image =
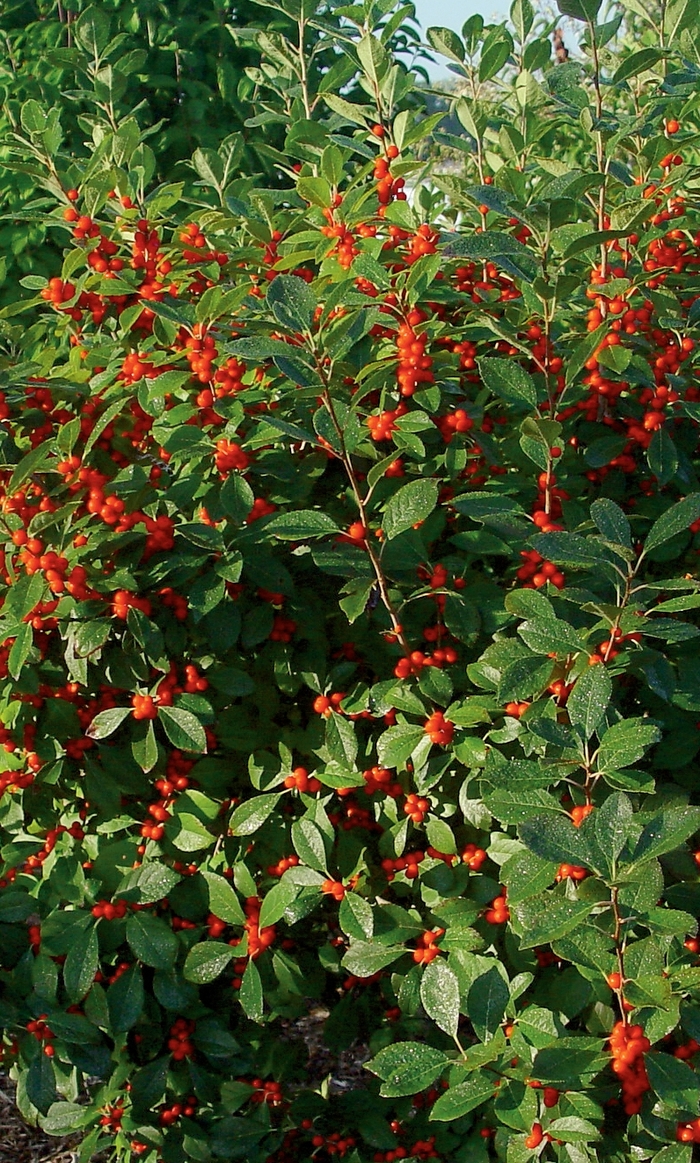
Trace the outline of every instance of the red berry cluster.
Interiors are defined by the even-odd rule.
[[[173,1023],[170,1029],[167,1045],[172,1057],[177,1061],[181,1061],[187,1058],[192,1058],[195,1053],[195,1047],[192,1038],[195,1028],[195,1022],[181,1017]]]
[[[609,1045],[612,1056],[612,1069],[619,1079],[621,1084],[624,1110],[630,1116],[640,1112],[642,1104],[642,1095],[650,1088],[643,1057],[644,1053],[650,1049],[651,1042],[645,1037],[643,1027],[639,1025],[628,1025],[622,1020],[615,1024],[609,1040]]]
[[[428,717],[424,724],[424,730],[434,744],[444,746],[448,746],[452,741],[454,734],[454,724],[445,718],[444,713],[440,711],[437,711]]]
[[[445,930],[441,928],[425,931],[417,938],[417,946],[413,953],[413,960],[418,964],[427,965],[439,955],[439,949],[437,943],[444,934]]]

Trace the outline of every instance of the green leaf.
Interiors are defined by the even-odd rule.
[[[238,997],[243,1011],[250,1020],[257,1022],[262,1020],[264,1008],[263,990],[260,974],[253,960],[249,959],[241,981]]]
[[[527,699],[533,695],[539,695],[550,683],[555,661],[548,659],[543,660],[540,656],[529,656],[517,660],[503,670],[496,695],[499,704],[504,705],[509,702]]]
[[[114,733],[131,713],[131,707],[117,707],[100,712],[93,718],[85,732],[88,737],[97,740],[105,738]]]
[[[600,532],[606,540],[623,546],[632,549],[631,529],[629,521],[624,512],[616,503],[607,498],[599,498],[591,506],[591,516]]]
[[[221,487],[219,498],[221,506],[227,516],[237,524],[243,524],[250,513],[254,503],[254,493],[247,480],[238,472],[230,474]]]
[[[489,793],[483,797],[483,801],[488,809],[498,820],[507,825],[518,824],[544,811],[549,811],[554,818],[561,813],[561,807],[556,799],[543,789],[525,787],[521,790],[513,791],[502,789]]]
[[[45,1117],[41,1121],[41,1128],[45,1134],[61,1137],[73,1134],[77,1128],[85,1125],[89,1120],[89,1107],[66,1101],[53,1102]]]
[[[294,275],[278,274],[268,286],[266,302],[271,309],[278,323],[293,332],[307,332],[311,330],[315,308],[317,304],[315,296],[304,280]]]
[[[99,965],[98,940],[95,925],[91,925],[89,929],[80,934],[71,945],[63,969],[64,984],[70,1000],[74,1003],[80,1001],[88,991],[92,984]]]
[[[177,812],[166,823],[166,834],[174,846],[184,852],[196,852],[205,850],[214,844],[215,839],[211,832],[206,828],[199,818],[188,812]]]
[[[155,767],[158,760],[158,749],[153,722],[151,719],[138,722],[134,728],[131,743],[131,749],[134,760],[145,774],[149,772]]]
[[[423,1007],[430,1018],[446,1033],[452,1037],[456,1037],[459,1022],[460,1000],[459,982],[456,975],[443,959],[438,957],[427,965],[423,974],[420,987],[420,997]]]
[[[176,960],[179,942],[177,938],[165,921],[144,911],[140,911],[129,916],[127,920],[126,935],[128,943],[136,957],[145,964],[157,969],[170,969]]]
[[[601,5],[602,0],[557,0],[557,7],[562,15],[589,22],[594,23]]]
[[[649,747],[660,740],[662,734],[654,724],[639,718],[620,720],[611,726],[603,735],[597,758],[599,771],[614,770],[630,766],[642,758]]]
[[[383,1097],[396,1097],[415,1094],[431,1085],[445,1069],[449,1061],[444,1053],[429,1046],[413,1042],[402,1042],[386,1047],[365,1067],[382,1079],[384,1083],[380,1092]]]
[[[257,796],[245,801],[234,810],[230,820],[230,829],[232,834],[236,836],[246,836],[254,834],[262,826],[272,813],[280,797],[280,792]]]
[[[475,1073],[463,1082],[451,1087],[438,1098],[431,1110],[429,1117],[431,1121],[449,1121],[460,1118],[483,1104],[494,1096],[496,1079],[484,1074]]]
[[[33,633],[32,626],[28,623],[23,623],[17,630],[14,642],[9,653],[7,667],[11,678],[18,679],[33,647]]]
[[[403,947],[390,947],[367,941],[352,942],[342,961],[343,967],[350,973],[360,978],[369,977],[398,959],[405,951]]]
[[[560,861],[540,858],[531,851],[521,852],[516,853],[505,862],[501,869],[501,882],[507,886],[509,905],[516,904],[540,893],[553,883]],[[529,821],[521,827],[534,832],[533,821]],[[553,822],[548,816],[546,828],[547,832]]]
[[[418,727],[408,724],[397,724],[383,733],[378,740],[377,749],[380,764],[389,768],[401,767],[422,739],[425,733],[422,727]]]
[[[513,40],[503,25],[495,25],[488,34],[483,42],[479,64],[479,81],[483,83],[493,78],[508,60],[513,49]]]
[[[356,47],[360,64],[377,92],[390,64],[388,55],[380,40],[367,32],[358,43]]]
[[[337,714],[332,714],[326,721],[326,745],[332,759],[337,763],[352,770],[358,753],[358,742],[353,723],[342,716]]]
[[[234,955],[234,950],[231,946],[213,940],[196,943],[188,952],[182,973],[185,979],[200,985],[212,982],[220,975],[229,963]]]
[[[339,912],[339,922],[341,930],[356,941],[371,940],[374,929],[374,913],[372,907],[365,899],[354,892],[348,892],[341,902]]]
[[[258,923],[260,929],[274,924],[283,917],[286,910],[296,899],[298,895],[298,888],[290,880],[279,880],[265,895],[262,901]]]
[[[339,527],[326,513],[315,510],[294,510],[289,512],[281,513],[266,524],[266,531],[281,540],[302,541],[312,537],[317,537],[340,532]]]
[[[83,456],[86,457],[107,428],[125,409],[125,401],[120,398],[112,403],[100,416],[97,422],[85,442]]]
[[[89,6],[80,16],[74,26],[74,34],[81,45],[91,53],[97,61],[108,42],[110,37],[110,25],[108,15],[95,6]]]
[[[529,0],[513,0],[510,10],[510,19],[516,31],[520,45],[524,44],[534,22],[534,10]]]
[[[327,860],[323,834],[318,826],[310,819],[305,817],[297,821],[292,825],[291,832],[292,843],[295,851],[304,865],[327,875]]]
[[[582,1036],[566,1036],[559,1039],[556,1045],[539,1050],[531,1069],[531,1075],[546,1085],[578,1091],[596,1074],[609,1063],[609,1055],[603,1048],[602,1039]]]
[[[589,567],[602,564],[609,564],[611,559],[610,553],[600,542],[574,534],[562,532],[554,532],[541,535],[533,539],[533,545],[544,558],[555,562],[560,565],[577,567],[584,566]]]
[[[125,1033],[136,1024],[143,1010],[145,997],[142,972],[138,965],[134,965],[120,975],[114,983],[108,989],[106,994],[110,1020],[110,1027],[113,1033]]]
[[[207,748],[205,730],[195,715],[188,711],[177,707],[160,706],[158,710],[158,718],[161,723],[170,742],[178,749],[200,753],[206,752]]]
[[[20,120],[22,127],[30,136],[41,133],[45,130],[47,123],[47,117],[43,109],[36,100],[31,99],[24,102],[20,111]]]
[[[42,1114],[46,1115],[57,1096],[55,1075],[53,1061],[40,1051],[31,1062],[27,1071],[25,1083],[27,1098]]]
[[[430,478],[412,481],[402,487],[389,499],[384,510],[383,527],[387,537],[390,540],[427,518],[437,506],[438,484],[436,480]]]
[[[477,977],[470,986],[467,1003],[467,1012],[477,1037],[483,1042],[491,1041],[499,1027],[510,998],[510,991],[498,967],[494,964],[491,968]]]
[[[443,27],[429,27],[426,31],[426,36],[431,47],[450,59],[460,64],[464,61],[465,55],[464,46],[460,38],[453,30]]]
[[[426,827],[426,834],[430,845],[441,853],[457,855],[457,846],[454,834],[450,827],[445,821],[431,817],[427,822]]]
[[[692,834],[700,829],[700,808],[687,806],[668,809],[657,814],[643,829],[632,856],[632,861],[634,865],[654,859],[681,846]]]
[[[555,1138],[568,1143],[585,1142],[601,1138],[601,1133],[590,1121],[575,1115],[570,1115],[556,1119],[549,1125],[548,1129]]]
[[[670,1054],[652,1051],[644,1055],[644,1062],[652,1089],[664,1104],[694,1118],[698,1115],[700,1100],[700,1080],[688,1064]]]
[[[525,621],[518,629],[518,633],[529,648],[537,653],[544,654],[555,652],[559,655],[578,654],[586,649],[575,629],[561,619],[554,619],[550,621]]]
[[[560,814],[556,816],[534,816],[520,825],[518,830],[520,838],[530,851],[546,861],[557,863],[572,863],[591,868],[591,853],[583,832],[575,826],[568,815]]]
[[[592,831],[599,849],[611,863],[617,860],[630,835],[633,818],[633,806],[626,793],[618,791],[609,796],[599,809],[598,807],[581,827],[585,837]]]
[[[572,932],[583,919],[588,916],[591,910],[591,901],[568,900],[550,893],[544,893],[540,896],[531,898],[514,906],[510,913],[514,928],[521,938],[520,947],[525,949],[547,944]]]
[[[526,513],[520,504],[508,496],[494,493],[475,491],[459,497],[455,500],[454,505],[457,511],[464,514],[474,521],[487,521],[491,518],[516,517],[526,517]]]
[[[356,578],[350,581],[344,586],[342,592],[346,595],[339,600],[339,605],[351,625],[364,613],[371,594],[376,585],[375,579]]]
[[[203,182],[215,189],[220,190],[224,173],[223,165],[220,158],[213,150],[197,148],[192,155],[192,164],[196,172]]]
[[[613,940],[592,925],[582,925],[568,936],[557,940],[551,946],[556,955],[570,961],[580,969],[589,969],[604,977],[614,969],[615,962]]]
[[[612,681],[605,667],[597,664],[586,669],[576,681],[567,701],[567,711],[572,726],[579,729],[582,737],[586,742],[598,730],[603,721],[612,696]]]
[[[532,376],[513,360],[495,357],[478,358],[477,363],[482,380],[487,389],[509,403],[523,403],[533,409],[537,407],[537,390]]]
[[[133,897],[129,893],[129,899],[134,899],[143,904],[149,904],[162,901],[168,894],[182,879],[181,875],[175,872],[168,866],[154,860],[143,864],[140,868],[136,869],[120,887],[120,891],[126,896],[126,891],[138,887],[138,896]]]
[[[297,191],[300,197],[310,204],[324,208],[330,207],[332,196],[330,184],[325,177],[304,176],[297,179]]]
[[[662,487],[669,483],[674,477],[678,469],[679,462],[678,453],[674,443],[666,428],[662,427],[656,430],[653,435],[647,451],[647,460],[650,470],[656,478],[658,485]]]
[[[243,926],[246,918],[238,897],[228,880],[222,876],[203,870],[202,874],[208,886],[209,898],[209,908],[216,917],[231,924]]]
[[[366,126],[369,120],[372,111],[370,107],[351,102],[340,96],[334,93],[328,92],[323,92],[323,101],[336,113],[343,117],[351,123]]]
[[[617,85],[653,67],[664,55],[663,51],[653,47],[648,47],[637,51],[626,57],[618,67],[612,78],[612,84]]]
[[[693,1149],[692,1144],[688,1144],[674,1143],[663,1148],[653,1156],[652,1163],[691,1163]]]
[[[667,541],[677,534],[685,530],[700,517],[700,493],[692,493],[669,509],[655,521],[646,539],[644,547],[644,554],[648,553]]]

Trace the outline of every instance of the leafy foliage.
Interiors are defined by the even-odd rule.
[[[3,308],[0,716],[6,768],[0,776],[0,1008],[4,1067],[17,1078],[20,1110],[55,1135],[82,1128],[84,1161],[105,1148],[118,1160],[278,1163],[339,1155],[354,1163],[408,1159],[610,1161],[631,1158],[687,1163],[700,1134],[698,971],[699,532],[697,344],[700,220],[696,204],[699,38],[690,5],[672,4],[659,27],[643,13],[633,49],[590,0],[560,6],[586,25],[584,62],[559,63],[527,0],[515,0],[509,24],[430,30],[428,40],[467,84],[453,104],[465,135],[446,132],[440,114],[425,116],[403,51],[415,45],[411,6],[322,9],[283,1],[270,23],[232,29],[255,63],[242,74],[254,89],[256,149],[277,172],[271,180],[235,135],[195,143],[193,181],[171,181],[168,134],[131,114],[136,91],[114,78],[103,9],[83,11],[71,35],[101,63],[76,99],[90,148],[76,150],[47,89],[19,96],[9,169],[43,185],[32,219],[63,248],[50,280],[38,265]],[[306,1049],[292,1031],[313,1004],[328,1009],[323,1038],[335,1056],[359,1043],[370,1048],[364,1090],[306,1086]],[[440,147],[460,153],[464,173],[424,163]]]

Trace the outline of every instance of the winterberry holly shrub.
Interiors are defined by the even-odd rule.
[[[183,182],[189,189],[198,172],[212,164],[211,155],[227,140],[224,165],[249,170],[265,166],[269,182],[274,164],[265,150],[282,146],[281,120],[259,112],[254,54],[240,45],[235,52],[232,36],[237,25],[270,38],[293,27],[289,14],[267,10],[252,0],[205,0],[105,0],[94,6],[83,0],[18,0],[3,6],[0,21],[3,55],[0,61],[0,158],[7,159],[12,133],[36,130],[42,119],[34,104],[53,112],[44,129],[46,151],[52,156],[61,145],[78,165],[75,173],[65,164],[57,187],[52,169],[30,154],[20,167],[4,167],[0,176],[0,195],[7,218],[0,225],[0,244],[9,274],[0,301],[12,302],[16,279],[29,272],[50,276],[61,262],[60,251],[46,245],[45,210],[60,193],[60,180],[68,190],[82,173],[81,162],[95,145],[95,108],[111,131],[118,126],[133,167],[141,167],[143,184]],[[318,29],[306,31],[306,48],[317,47],[311,67],[314,76],[322,61],[326,70],[338,53],[330,40],[319,46]],[[36,186],[49,187],[50,203],[40,203]],[[138,126],[145,131],[135,157],[133,135]],[[396,44],[407,45],[406,35]]]
[[[385,48],[412,12],[376,4],[319,12],[284,1],[297,32],[255,35],[261,105],[289,126],[274,189],[257,173],[240,173],[227,146],[199,170],[195,193],[149,181],[137,122],[95,120],[93,155],[82,164],[55,144],[53,113],[30,103],[14,146],[20,166],[29,150],[51,175],[56,199],[43,224],[65,250],[61,270],[28,278],[2,313],[2,531],[0,999],[4,1068],[17,1080],[20,1111],[52,1133],[83,1129],[82,1159],[104,1149],[116,1160],[387,1163],[396,1160],[689,1163],[700,1136],[698,888],[700,668],[698,659],[700,210],[697,199],[699,40],[693,7],[677,0],[656,17],[635,1],[635,40],[616,17],[599,24],[596,0],[565,0],[561,9],[585,25],[581,59],[558,64],[527,0],[515,0],[509,24],[428,31],[463,83],[453,105],[465,135],[441,129],[441,115],[418,118],[412,73]],[[367,1061],[363,1087],[309,1086],[305,1043],[293,1031],[312,1005],[326,1008],[325,1046]],[[312,82],[305,52],[310,28],[335,39],[343,67]],[[464,162],[443,173],[430,159],[446,146]]]

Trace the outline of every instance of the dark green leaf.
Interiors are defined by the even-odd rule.
[[[437,504],[438,482],[433,479],[421,479],[410,482],[399,489],[388,501],[384,511],[383,526],[386,536],[390,540],[426,519],[432,512]]]
[[[89,929],[79,935],[71,946],[67,955],[63,970],[64,982],[70,1000],[74,1003],[80,1001],[88,991],[93,982],[99,965],[98,942],[96,928],[93,924]]]
[[[645,541],[644,552],[648,553],[667,541],[677,534],[685,530],[700,517],[700,493],[692,493],[666,511],[653,525]]]
[[[242,1009],[248,1018],[256,1022],[260,1022],[263,1015],[264,1006],[262,982],[259,971],[253,960],[249,958],[241,983],[238,996]]]
[[[521,948],[525,949],[547,944],[572,932],[583,919],[588,916],[591,910],[591,902],[570,900],[551,894],[545,893],[540,896],[531,898],[515,906],[511,912],[515,930],[521,937]]]
[[[193,713],[177,707],[160,706],[158,710],[158,717],[163,726],[165,732],[173,746],[182,750],[200,753],[207,752],[205,729]]]
[[[385,1081],[380,1092],[385,1097],[396,1097],[415,1094],[429,1086],[435,1081],[447,1066],[448,1060],[444,1054],[432,1047],[414,1042],[402,1042],[385,1048],[367,1065],[367,1069]]]
[[[338,526],[327,514],[314,510],[296,510],[282,513],[272,519],[266,526],[266,531],[282,540],[301,541],[311,538],[339,532]]]
[[[655,725],[638,718],[619,721],[611,726],[603,735],[598,754],[598,767],[600,771],[613,770],[630,766],[642,758],[647,750],[661,738],[661,733]]]
[[[430,1018],[446,1033],[452,1037],[456,1037],[459,1021],[460,999],[459,982],[454,972],[442,958],[437,958],[428,964],[423,974],[420,989],[420,996],[423,1007]],[[470,1004],[469,1012],[471,1017],[472,1013]]]
[[[111,1030],[115,1033],[125,1033],[136,1024],[143,1010],[145,997],[142,974],[140,968],[134,965],[120,975],[107,991],[107,1001],[109,1012]]]
[[[56,1098],[56,1083],[53,1063],[50,1058],[40,1052],[34,1058],[30,1064],[26,1076],[26,1093],[29,1100],[42,1114],[46,1115]]]
[[[316,302],[315,296],[304,280],[294,275],[278,274],[268,286],[266,302],[271,308],[278,323],[294,332],[303,332],[311,329]]]
[[[576,681],[567,701],[567,710],[572,726],[579,728],[582,737],[586,742],[600,728],[612,696],[612,682],[605,666],[598,665],[587,668]]]
[[[495,1091],[496,1078],[490,1078],[485,1072],[481,1074],[474,1074],[464,1081],[453,1086],[439,1097],[432,1108],[429,1116],[431,1121],[449,1121],[460,1118],[480,1106],[492,1097]]]
[[[224,970],[234,955],[234,949],[230,946],[214,940],[202,942],[192,946],[185,961],[183,972],[185,979],[201,985],[214,981]]]
[[[496,357],[486,357],[476,360],[485,387],[508,403],[514,402],[524,404],[533,409],[537,407],[537,392],[532,376],[513,360]]]
[[[233,835],[238,836],[248,836],[258,831],[273,811],[280,797],[280,793],[271,793],[254,797],[240,804],[234,811],[230,820],[230,828]]]
[[[510,997],[510,991],[498,967],[494,964],[491,968],[474,980],[469,990],[467,1004],[467,1012],[477,1037],[483,1042],[488,1042],[495,1034],[500,1025]]]
[[[140,911],[128,917],[126,936],[129,944],[136,957],[147,965],[157,969],[169,969],[174,963],[177,956],[178,946],[177,938],[165,921],[146,912]]]
[[[644,1056],[644,1062],[652,1089],[664,1104],[694,1118],[698,1115],[700,1100],[700,1080],[688,1064],[670,1054],[652,1051]]]

